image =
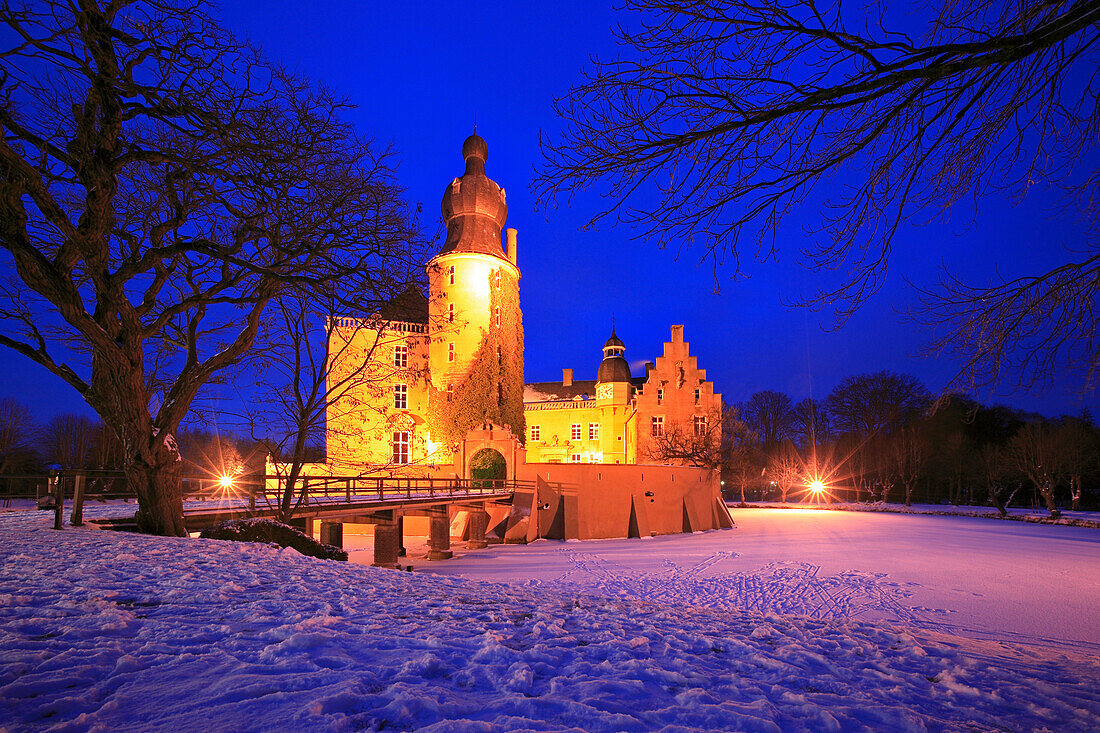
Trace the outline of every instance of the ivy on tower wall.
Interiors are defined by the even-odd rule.
[[[488,333],[483,330],[481,344],[462,379],[454,384],[450,400],[445,389],[432,388],[431,395],[433,405],[430,429],[433,437],[447,445],[454,445],[470,430],[489,422],[508,428],[521,443],[525,440],[525,422],[523,406],[523,341],[522,318],[515,275],[501,267],[501,288],[496,286],[493,272],[489,272],[490,322]],[[500,327],[496,325],[493,313],[500,307]]]

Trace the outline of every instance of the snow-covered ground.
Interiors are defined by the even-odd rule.
[[[841,512],[789,509],[730,509],[736,530],[659,537],[646,540],[608,540],[579,543],[540,542],[530,546],[494,546],[482,551],[464,552],[449,562],[416,564],[429,572],[478,579],[566,588],[621,598],[723,610],[736,608],[825,618],[878,620],[982,638],[1070,647],[1100,655],[1100,530],[996,521],[977,518]]]
[[[432,730],[436,731],[557,730],[949,731],[1004,730],[1086,731],[1100,729],[1100,655],[1095,632],[1100,531],[941,517],[746,510],[733,512],[739,529],[677,538],[491,547],[428,568],[505,582],[392,571],[305,558],[290,550],[209,540],[155,538],[89,529],[50,530],[46,512],[0,513],[0,730]],[[1018,613],[1045,616],[997,634],[995,619]],[[1028,583],[1046,602],[1028,600],[1012,587]],[[921,608],[937,598],[946,613]],[[989,606],[1023,604],[1009,614]]]
[[[1100,529],[1100,511],[1070,510],[1062,508],[1060,519],[1053,519],[1046,509],[1015,506],[1007,508],[1007,517],[1001,517],[996,508],[992,507],[965,505],[923,504],[914,503],[910,507],[900,503],[873,502],[869,503],[835,502],[829,503],[791,502],[787,503],[775,502],[753,502],[746,507],[755,508],[788,508],[887,513],[920,514],[951,516],[965,516],[1024,521],[1038,523],[1062,524],[1070,526],[1088,526]],[[739,507],[743,505],[730,501],[729,507]]]

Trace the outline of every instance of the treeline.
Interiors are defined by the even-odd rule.
[[[914,377],[884,371],[846,378],[824,400],[804,399],[798,402],[778,391],[761,391],[731,408],[724,422],[722,473],[727,497],[743,499],[804,500],[815,478],[825,484],[824,500],[913,502],[996,506],[1002,513],[1009,504],[1042,506],[1056,516],[1060,507],[1093,508],[1100,506],[1100,433],[1087,410],[1078,415],[1049,419],[998,405],[985,405],[964,394],[937,399]]]
[[[29,407],[14,399],[0,397],[0,476],[38,476],[53,471],[121,472],[124,464],[124,450],[117,436],[99,420],[82,414],[60,414],[42,424],[36,420]],[[262,472],[267,452],[264,445],[256,441],[239,438],[229,433],[200,429],[184,429],[175,436],[184,463],[183,476],[206,477]]]

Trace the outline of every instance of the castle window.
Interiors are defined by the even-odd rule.
[[[705,437],[707,430],[707,420],[706,416],[694,416],[694,433],[695,437]]]
[[[530,439],[533,441],[540,441],[540,426],[536,425],[532,425],[530,428]]]
[[[494,271],[494,284],[495,288],[499,289],[501,285],[501,272],[499,268]]]
[[[455,309],[453,303],[448,304],[448,322],[454,322],[454,313]]]
[[[448,384],[446,388],[446,398],[449,403],[453,397],[454,388],[452,384]]]
[[[393,365],[400,368],[406,368],[408,365],[408,346],[406,345],[400,344],[395,346],[393,352]]]
[[[393,389],[394,399],[394,407],[397,409],[408,409],[408,388],[406,384],[396,384]]]
[[[664,390],[658,387],[656,395],[657,404],[661,404],[663,400]]]
[[[571,425],[571,440],[581,440],[582,436],[582,427],[580,423],[575,423]]]
[[[410,461],[409,446],[410,448],[410,434],[406,431],[393,432],[392,453],[392,462],[395,464],[408,464]]]
[[[571,463],[582,463],[582,455],[578,453],[574,453],[576,454],[571,454]]]
[[[664,416],[653,416],[651,419],[651,435],[656,437],[664,435]]]
[[[599,440],[599,423],[589,423],[589,440]]]
[[[701,398],[701,389],[697,388],[694,391],[694,397],[696,404],[698,404]]]
[[[499,328],[501,324],[501,316],[500,307],[494,307],[493,311],[493,315],[494,323],[495,327]]]
[[[601,459],[598,454],[589,454],[588,459],[588,463],[593,464],[601,464]]]
[[[451,265],[448,269],[448,285],[455,285],[455,266]]]
[[[448,362],[455,362],[455,346],[453,342],[449,342],[448,345]]]

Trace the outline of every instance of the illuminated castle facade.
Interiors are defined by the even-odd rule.
[[[573,380],[572,369],[564,370],[562,382],[523,384],[524,334],[520,309],[516,230],[508,229],[501,245],[507,210],[505,191],[486,175],[487,144],[475,134],[462,144],[465,172],[446,187],[441,205],[448,236],[438,254],[427,264],[429,294],[409,291],[372,320],[335,319],[328,349],[334,363],[329,385],[339,396],[328,412],[328,469],[336,474],[359,473],[374,467],[402,470],[461,463],[458,445],[468,433],[489,425],[510,431],[522,448],[511,462],[613,464],[674,463],[661,448],[671,434],[716,436],[722,400],[688,351],[681,326],[675,326],[662,354],[637,377],[632,376],[622,341],[613,332],[603,347],[595,380]],[[454,472],[466,475],[468,465]]]

